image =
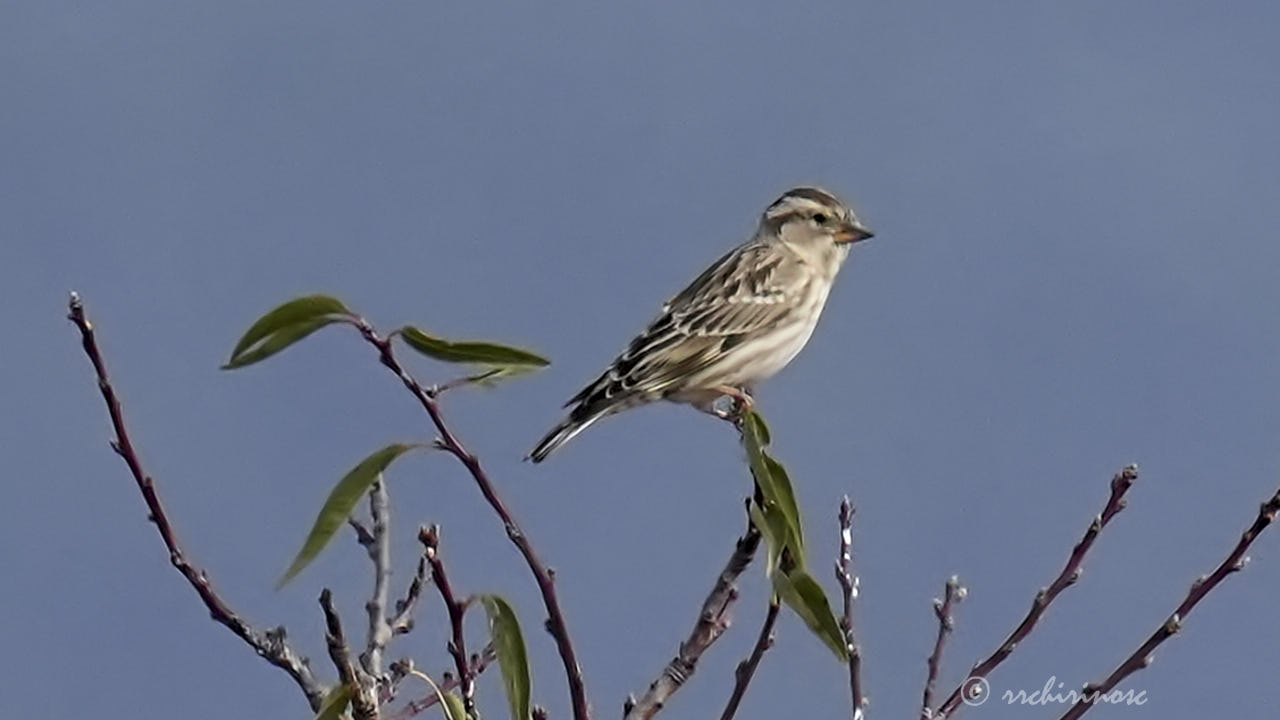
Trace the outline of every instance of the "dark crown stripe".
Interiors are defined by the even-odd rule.
[[[839,205],[840,201],[833,195],[826,191],[819,188],[811,187],[799,187],[791,190],[784,194],[775,205],[776,205],[790,198],[798,198],[808,200],[826,205]]]
[[[837,210],[843,207],[841,201],[830,193],[819,188],[809,187],[797,187],[784,194],[768,207],[764,216],[775,222],[782,221],[799,216],[812,211],[814,203],[821,207]]]

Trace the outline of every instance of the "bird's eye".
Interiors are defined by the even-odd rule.
[[[828,221],[828,216],[824,214],[820,213],[815,213],[812,218],[814,222],[820,225],[825,225]]]

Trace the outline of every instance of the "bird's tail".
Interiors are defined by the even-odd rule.
[[[610,411],[609,407],[588,409],[585,403],[574,408],[572,412],[541,439],[526,458],[535,463],[540,463],[551,453],[574,437]]]

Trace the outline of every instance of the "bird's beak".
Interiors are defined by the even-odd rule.
[[[850,223],[836,233],[835,237],[838,243],[854,243],[869,239],[874,237],[874,233],[870,230],[858,222],[855,221]]]

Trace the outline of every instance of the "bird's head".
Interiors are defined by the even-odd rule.
[[[833,245],[846,247],[874,236],[845,203],[828,191],[814,187],[797,187],[786,192],[766,209],[761,220],[760,231],[800,249],[816,249]]]

